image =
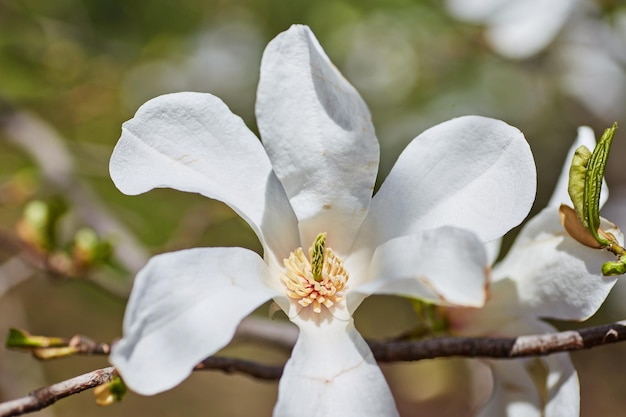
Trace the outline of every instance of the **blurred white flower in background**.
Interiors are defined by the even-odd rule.
[[[559,32],[569,17],[576,0],[448,0],[446,3],[451,14],[458,19],[468,22],[486,25],[485,38],[491,47],[499,54],[508,58],[519,59],[527,58],[536,54],[549,45]]]
[[[577,19],[563,35],[563,40],[556,52],[563,74],[561,79],[562,85],[569,94],[578,100],[597,116],[609,121],[615,120],[622,117],[626,108],[626,8],[615,13],[611,22],[599,19],[597,13],[586,13],[593,18]]]
[[[545,51],[548,55],[549,62],[553,61],[560,78],[560,83],[565,92],[577,100],[596,116],[606,120],[611,121],[622,115],[626,105],[626,7],[617,8],[610,13],[603,11],[598,4],[590,0],[446,0],[446,6],[452,15],[462,21],[485,25],[485,40],[496,53],[510,59],[527,59]]]
[[[550,44],[559,32],[569,17],[576,0],[447,0],[446,4],[452,15],[461,20],[473,23],[486,25],[485,38],[492,48],[499,54],[508,58],[517,59],[527,58],[536,54]]]

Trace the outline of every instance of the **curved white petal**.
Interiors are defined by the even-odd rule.
[[[493,375],[493,393],[489,400],[477,415],[481,417],[547,417],[578,416],[580,412],[580,388],[577,374],[567,353],[562,353],[533,360],[516,360],[486,361],[490,364]],[[538,378],[543,386],[538,386],[534,383]],[[533,380],[532,372],[541,375]],[[545,375],[545,379],[540,378]]]
[[[505,360],[497,361],[486,361],[490,364],[493,376],[493,393],[489,400],[476,416],[479,417],[542,417],[541,406],[542,400],[534,383],[525,366],[525,361],[519,360]]]
[[[278,401],[274,410],[274,417],[335,417],[368,416],[391,417],[398,415],[391,393],[383,375],[366,343],[355,329],[352,321],[346,322],[335,320],[318,323],[311,321],[299,321],[300,333],[298,340],[286,365],[279,384]]]
[[[453,334],[467,336],[496,336],[500,330],[505,327],[511,322],[517,320],[521,317],[527,317],[528,312],[524,307],[520,305],[516,290],[516,286],[512,280],[501,280],[496,282],[492,282],[489,288],[489,297],[485,305],[481,308],[450,308],[446,309],[446,315],[449,325],[450,330]]]
[[[562,353],[538,358],[506,360],[490,360],[486,361],[491,366],[494,380],[494,394],[478,416],[482,417],[515,417],[538,416],[550,417],[571,416],[578,416],[580,405],[580,388],[577,374],[567,353]],[[511,321],[491,334],[494,335],[508,337],[531,334],[543,334],[555,332],[555,328],[543,322],[534,319]]]
[[[238,116],[234,115],[222,101],[213,95],[197,93],[179,93],[161,96],[149,101],[139,108],[134,118],[124,124],[121,137],[114,150],[110,163],[110,173],[115,184],[122,192],[133,195],[145,192],[153,188],[168,187],[183,191],[194,192],[225,202],[247,221],[265,246],[275,252],[279,259],[286,257],[293,248],[298,246],[297,225],[295,217],[280,183],[273,173],[270,162],[260,142]]]
[[[616,259],[613,255],[607,251],[585,247],[569,237],[560,223],[558,209],[549,206],[526,224],[505,259],[493,268],[494,281],[511,280],[514,287],[514,293],[508,301],[508,308],[512,309],[516,304],[528,314],[539,317],[548,317],[567,320],[583,320],[594,314],[604,301],[618,278],[601,276],[602,263]],[[612,233],[623,243],[623,236],[616,227],[603,220],[602,227]]]
[[[553,355],[540,358],[548,370],[547,391],[547,402],[544,417],[577,416],[580,414],[580,386],[577,373],[571,361],[569,354],[565,353]]]
[[[535,384],[535,389],[544,400],[541,415],[547,417],[578,416],[580,412],[580,387],[577,374],[568,353],[560,353],[533,359],[525,359],[517,360],[525,364],[526,371],[533,377]],[[508,324],[500,329],[496,334],[500,336],[511,337],[533,334],[549,334],[557,331],[554,327],[539,320],[533,319],[524,320],[522,319]],[[534,399],[534,393],[526,392],[527,397]]]
[[[282,182],[300,223],[302,243],[309,244],[322,231],[328,231],[328,242],[337,252],[345,254],[368,209],[378,168],[379,148],[367,106],[357,92],[332,64],[309,28],[301,25],[294,25],[271,41],[264,52],[257,95],[256,111],[259,130],[277,176]]]
[[[128,303],[124,319],[124,337],[113,346],[110,362],[117,367],[128,386],[139,394],[152,395],[174,387],[187,377],[197,363],[224,346],[231,340],[240,321],[262,303],[275,296],[277,292],[265,284],[268,279],[267,267],[261,258],[253,252],[239,248],[197,248],[155,256],[138,274]]]
[[[377,248],[372,258],[369,272],[370,282],[352,289],[352,293],[368,294],[392,294],[427,300],[442,305],[481,307],[486,300],[488,281],[488,266],[485,250],[475,235],[465,230],[449,227],[443,227],[390,240]],[[348,298],[352,311],[355,307],[353,301]]]
[[[572,160],[576,149],[581,146],[586,146],[591,152],[595,148],[596,142],[593,130],[589,127],[585,126],[578,127],[578,134],[576,139],[569,151],[566,158],[556,186],[548,205],[550,207],[554,207],[558,208],[561,204],[565,204],[571,207],[573,204],[568,194],[569,172]],[[600,201],[600,208],[605,204],[608,198],[609,191],[605,181],[603,181],[601,190]]]
[[[497,260],[501,250],[502,243],[502,239],[500,238],[484,243],[484,247],[487,254],[488,264],[493,265]]]
[[[412,141],[402,153],[389,175],[373,199],[366,222],[362,239],[373,239],[377,245],[392,238],[446,225],[454,226],[474,231],[483,242],[499,238],[526,217],[535,197],[536,185],[536,172],[533,158],[528,144],[519,130],[497,120],[476,116],[467,116],[445,122],[427,130]]]

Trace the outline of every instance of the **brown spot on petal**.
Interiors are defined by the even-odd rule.
[[[585,246],[597,249],[603,248],[602,247],[580,221],[574,209],[566,205],[562,204],[559,209],[559,212],[561,223],[569,235],[575,240]]]

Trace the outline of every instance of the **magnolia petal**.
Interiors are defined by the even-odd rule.
[[[542,378],[537,379],[536,369],[527,366],[530,372],[535,372],[534,378],[537,388],[541,391],[541,397],[545,399],[544,417],[578,416],[580,407],[580,387],[577,374],[568,353],[560,353],[538,358],[533,361],[540,360],[543,367],[540,371]],[[536,319],[522,319],[508,324],[500,329],[496,335],[507,337],[515,337],[520,335],[549,334],[558,331],[553,326]]]
[[[490,360],[484,361],[491,367],[493,379],[493,393],[488,402],[478,415],[482,417],[498,417],[505,416],[510,417],[543,416],[548,417],[571,416],[578,416],[580,405],[580,388],[576,372],[567,353],[563,353],[537,358],[528,358],[508,360]],[[493,329],[485,335],[503,337],[516,337],[522,335],[552,333],[556,331],[552,326],[532,318],[512,321]]]
[[[262,303],[279,294],[264,283],[269,280],[267,267],[261,258],[253,252],[239,248],[197,248],[155,256],[137,275],[124,318],[124,337],[113,346],[110,362],[117,367],[128,386],[139,394],[152,395],[169,389],[180,383],[189,375],[196,364],[224,346],[231,340],[240,321]]]
[[[526,317],[528,313],[527,309],[520,305],[516,290],[515,283],[511,280],[506,279],[492,282],[489,288],[489,297],[485,305],[481,308],[446,308],[446,316],[451,333],[460,336],[466,336],[481,337],[479,336],[495,337],[500,329],[509,325],[509,323],[516,320],[520,317]]]
[[[269,43],[263,55],[256,107],[258,127],[277,176],[281,180],[300,223],[302,242],[309,245],[320,231],[327,231],[329,244],[338,253],[346,253],[368,209],[378,168],[379,148],[367,106],[357,92],[332,64],[309,28],[301,25],[294,25]]]
[[[531,360],[489,361],[493,375],[493,392],[491,397],[478,414],[478,417],[541,417],[579,416],[580,412],[580,388],[577,374],[567,353],[562,353]],[[542,383],[537,386],[536,381]]]
[[[493,378],[493,392],[490,399],[477,415],[477,417],[542,417],[541,406],[542,400],[534,383],[525,366],[526,360],[503,360],[499,361],[487,361],[491,367]]]
[[[286,417],[299,416],[303,417],[398,416],[392,395],[383,375],[366,343],[356,330],[351,320],[347,322],[336,320],[319,322],[299,320],[297,323],[300,328],[300,334],[285,368],[279,384],[278,401],[274,410],[274,417]]]
[[[484,247],[473,233],[448,226],[390,240],[377,248],[372,258],[369,272],[370,282],[352,289],[352,293],[368,294],[392,294],[427,300],[442,305],[481,307],[486,300],[488,280],[488,265]],[[355,307],[352,300],[348,298],[352,311]]]
[[[575,142],[570,149],[567,155],[556,186],[548,205],[548,207],[558,207],[562,204],[574,206],[568,193],[569,172],[573,157],[576,149],[581,146],[586,146],[591,152],[595,148],[596,142],[593,130],[585,126],[578,127],[578,135]],[[602,184],[600,199],[600,208],[605,204],[608,198],[609,191],[605,180]]]
[[[548,370],[547,393],[547,401],[544,417],[576,416],[580,415],[580,386],[577,373],[571,361],[569,354],[564,353],[563,353],[540,358]]]
[[[497,260],[501,250],[502,243],[502,239],[500,238],[484,243],[484,247],[487,254],[488,264],[493,265]]]
[[[468,116],[447,121],[424,132],[410,143],[401,155],[387,178],[373,199],[361,240],[374,239],[377,245],[392,238],[446,225],[454,226],[474,231],[483,243],[499,238],[525,218],[533,202],[536,188],[536,173],[533,158],[528,144],[519,130],[497,120],[476,116]]]
[[[616,281],[616,277],[606,277],[601,275],[602,264],[614,259],[614,255],[604,250],[587,248],[570,237],[561,226],[558,210],[549,206],[526,224],[505,259],[493,268],[494,281],[510,280],[514,287],[514,292],[507,301],[509,310],[517,305],[529,315],[567,320],[583,320],[594,314],[606,298]],[[603,219],[601,227],[611,233],[622,243],[623,235],[615,226]]]
[[[286,257],[293,248],[298,246],[297,223],[281,185],[273,173],[271,164],[260,142],[238,116],[234,115],[220,99],[210,94],[192,93],[179,93],[161,96],[149,101],[139,108],[134,118],[124,124],[121,137],[110,160],[110,172],[115,185],[124,193],[133,195],[142,193],[154,188],[167,187],[189,192],[194,192],[225,202],[249,223],[266,247],[274,251],[279,259]]]

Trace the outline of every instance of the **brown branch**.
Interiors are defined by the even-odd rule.
[[[43,409],[53,404],[60,399],[67,397],[98,386],[111,380],[115,371],[114,367],[108,367],[90,372],[53,385],[41,388],[32,392],[28,396],[0,404],[0,417],[6,417],[17,416]]]
[[[378,362],[410,361],[452,356],[503,359],[532,356],[543,356],[560,352],[580,350],[625,341],[626,337],[626,320],[615,323],[583,329],[546,334],[521,336],[513,338],[450,337],[444,337],[426,340],[412,341],[368,342]]]
[[[497,359],[507,359],[530,356],[543,356],[560,352],[580,350],[626,341],[626,320],[616,323],[577,330],[546,334],[521,336],[514,338],[449,337],[412,341],[394,341],[368,342],[378,362],[391,362],[412,361],[452,356]],[[110,381],[114,371],[113,367],[93,371],[89,373],[51,386],[38,389],[26,397],[0,404],[0,417],[16,416],[45,408],[60,399],[97,386]],[[282,374],[283,366],[262,364],[238,358],[209,357],[197,365],[193,370],[220,370],[228,374],[241,373],[263,380],[278,380]],[[109,345],[95,342],[83,336],[74,336],[66,341],[76,348],[76,354],[95,355],[109,353]],[[280,336],[278,346],[284,347],[285,343],[291,338],[292,330],[287,330]],[[249,329],[245,329],[246,337],[252,339]],[[265,344],[272,338],[263,335]],[[286,329],[278,329],[282,332]]]
[[[511,338],[467,337],[442,337],[424,340],[411,340],[367,341],[377,361],[382,362],[390,362],[413,361],[453,356],[462,357],[504,359],[532,356],[543,356],[561,352],[581,350],[626,341],[626,321],[587,328],[546,334],[528,335]],[[196,366],[196,370],[217,369],[230,373],[238,371],[263,379],[271,379],[264,376],[269,373],[263,368],[253,369],[254,362],[218,357],[209,357]],[[53,346],[52,349],[67,346],[74,348],[73,355],[107,355],[110,351],[110,344],[96,342],[84,336],[76,335],[71,338],[61,339],[66,344]],[[290,341],[291,330],[281,334],[275,346],[282,348]],[[263,334],[261,341],[265,343],[271,343],[271,335]],[[255,340],[246,327],[245,340]],[[277,328],[281,331],[283,326],[279,324]],[[239,334],[235,337],[240,338]]]
[[[242,373],[253,377],[257,379],[266,380],[277,380],[281,377],[283,370],[283,366],[279,365],[266,365],[242,359],[221,357],[209,357],[204,360],[195,366],[194,370],[219,370],[227,374]]]

